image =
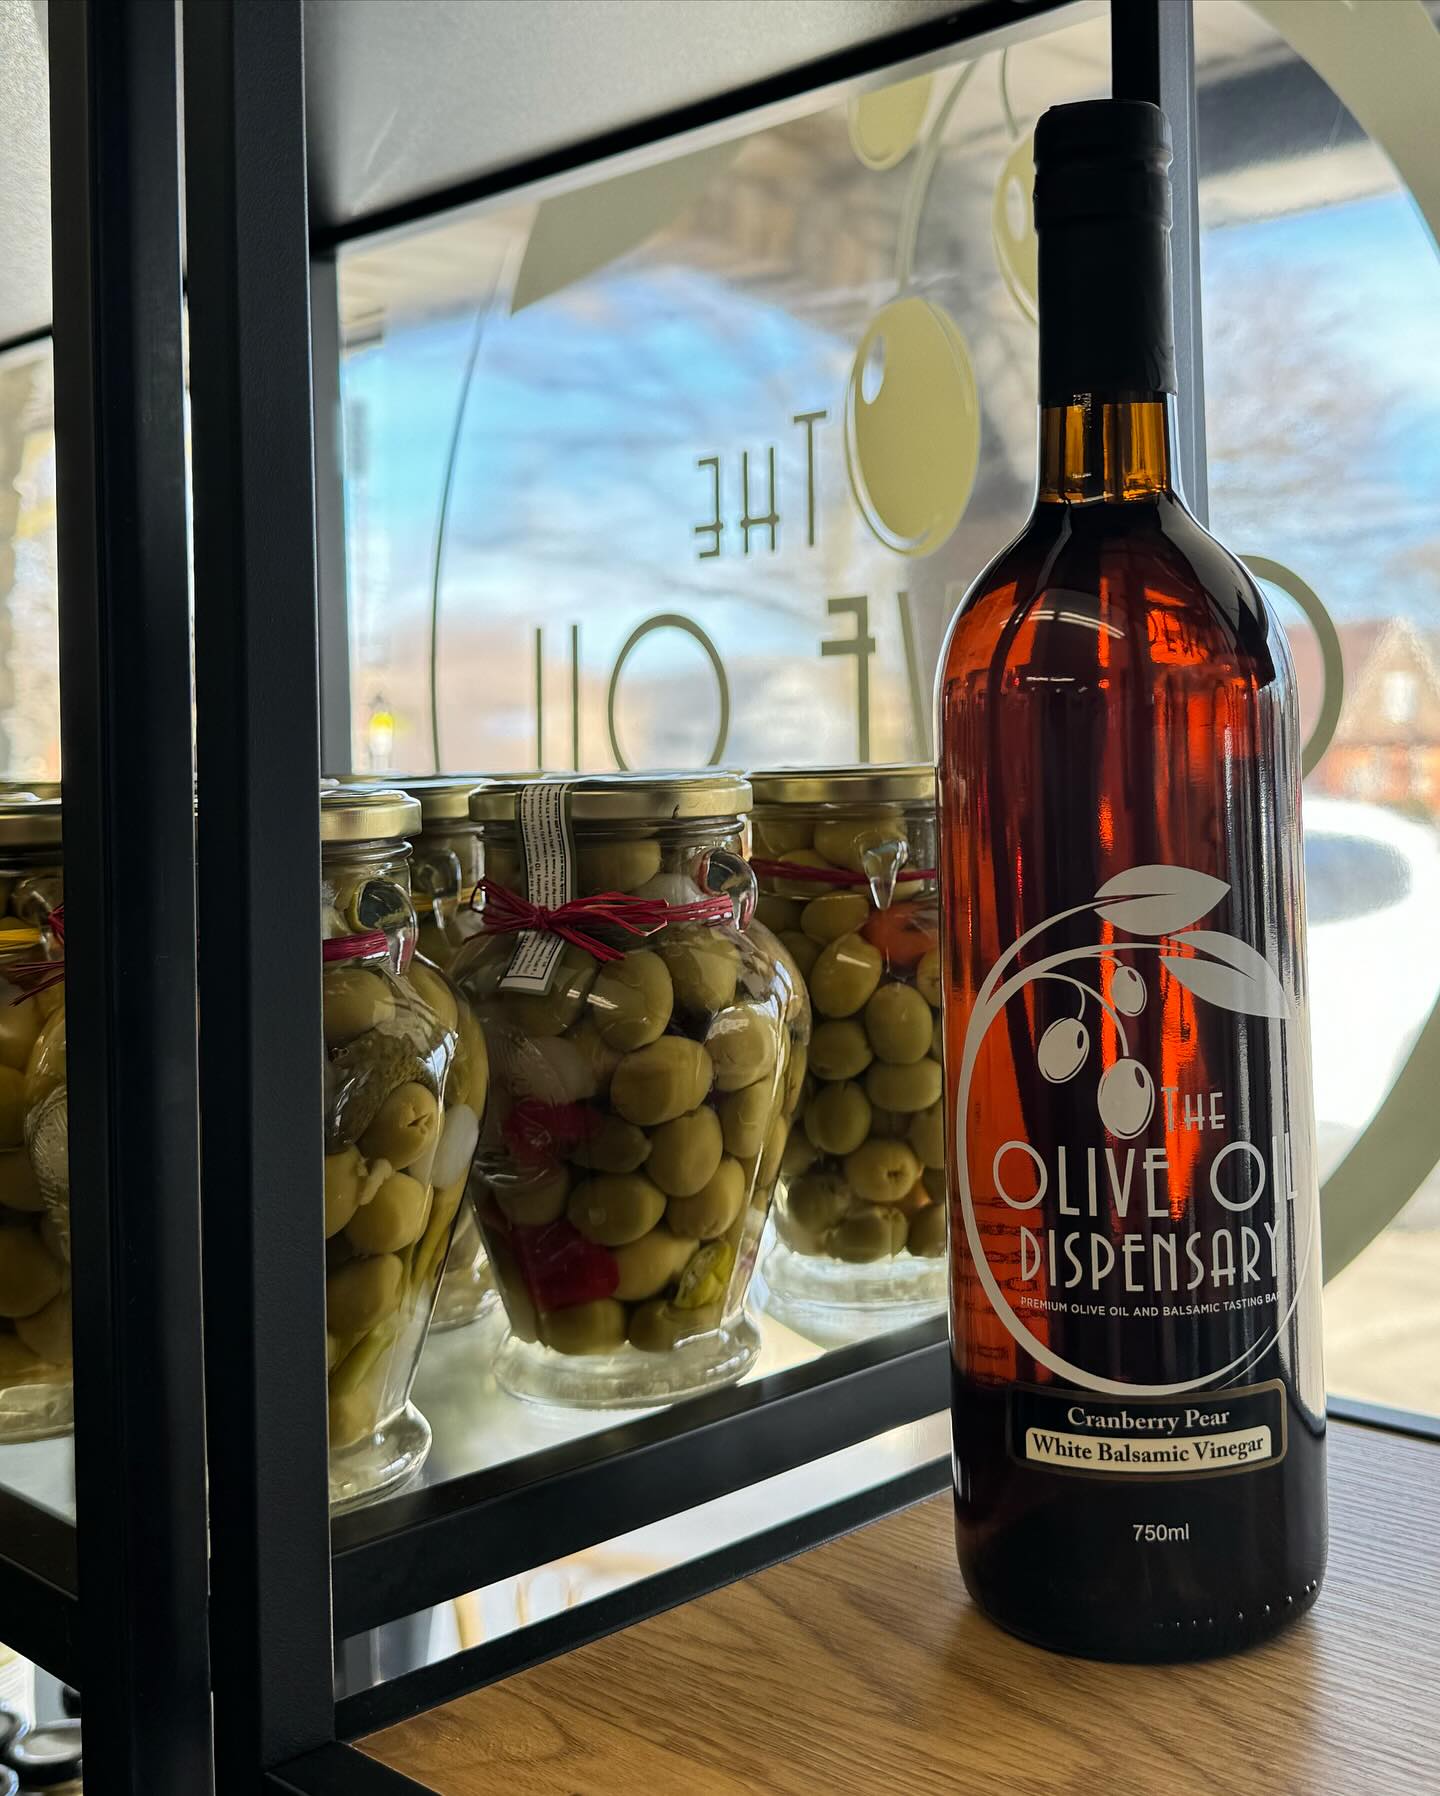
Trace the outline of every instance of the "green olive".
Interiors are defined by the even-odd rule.
[[[503,1181],[492,1182],[490,1189],[503,1214],[513,1223],[523,1226],[542,1226],[557,1220],[564,1212],[569,1193],[570,1175],[562,1164],[544,1168],[526,1169]]]
[[[326,968],[320,986],[321,1009],[325,1023],[325,1045],[334,1051],[370,1029],[378,1029],[395,1017],[395,998],[388,979],[374,967],[342,962]]]
[[[673,1301],[674,1307],[680,1310],[696,1310],[722,1305],[736,1258],[735,1249],[730,1241],[717,1239],[703,1244],[695,1252],[680,1276]]]
[[[853,1193],[838,1172],[816,1169],[802,1175],[791,1184],[786,1199],[786,1206],[799,1225],[816,1237],[821,1236],[849,1213],[854,1201]]]
[[[806,1087],[809,1067],[809,1051],[805,1041],[787,1037],[787,1055],[783,1082],[782,1101],[782,1110],[786,1118],[793,1114]]]
[[[18,1072],[23,1073],[44,1019],[38,1003],[34,997],[11,1002],[0,1001],[0,1063]]]
[[[411,960],[406,977],[420,998],[439,1018],[442,1028],[451,1033],[459,1032],[459,1006],[456,993],[439,969],[417,954]]]
[[[446,1103],[468,1105],[479,1116],[483,1116],[489,1090],[489,1060],[483,1033],[467,1001],[462,1000],[458,1004],[456,1047],[446,1087]]]
[[[773,895],[808,902],[816,896],[820,881],[774,876],[769,881]],[[824,857],[810,849],[799,849],[785,853],[781,858],[794,868],[811,870],[828,870],[829,864]]]
[[[912,1254],[923,1257],[937,1257],[944,1254],[946,1247],[946,1213],[944,1204],[933,1203],[909,1216],[908,1222],[907,1247]]]
[[[624,1053],[655,1042],[668,1028],[675,998],[670,974],[660,954],[646,950],[629,951],[622,960],[602,966],[588,994],[588,1014],[605,1046]]]
[[[455,946],[440,923],[434,920],[435,912],[428,917],[422,917],[417,928],[417,956],[422,957],[440,969],[448,969],[455,957]]]
[[[46,1248],[32,1225],[0,1229],[0,1317],[19,1318],[33,1315],[60,1293],[64,1283],[63,1267]]]
[[[725,1095],[719,1100],[718,1109],[725,1151],[738,1159],[749,1158],[761,1153],[769,1127],[774,1093],[767,1082],[757,1082]]]
[[[789,1126],[787,1118],[778,1114],[773,1121],[755,1173],[755,1192],[752,1202],[764,1198],[767,1202],[779,1172],[788,1140]]]
[[[880,1060],[895,1064],[907,1065],[925,1058],[931,1041],[933,1022],[930,1007],[915,988],[895,982],[881,984],[864,1006],[864,1028],[875,1053]]]
[[[864,813],[829,817],[815,826],[814,846],[832,865],[857,873],[865,873],[865,853],[889,843],[906,840],[905,818],[897,811],[869,811]]]
[[[715,1110],[703,1106],[654,1129],[651,1139],[651,1150],[646,1166],[646,1175],[670,1198],[693,1196],[709,1183],[720,1163],[724,1149],[722,1123]]]
[[[929,1056],[938,1062],[943,1062],[943,1013],[937,1010],[932,1013],[932,1031]]]
[[[331,1272],[326,1280],[327,1328],[341,1338],[363,1335],[398,1308],[404,1285],[404,1266],[400,1258],[392,1253],[377,1257],[352,1259]]]
[[[0,1153],[0,1205],[9,1210],[38,1214],[45,1209],[45,1201],[28,1154],[20,1150]]]
[[[630,1315],[628,1337],[631,1345],[641,1352],[660,1353],[672,1351],[684,1341],[718,1327],[722,1319],[720,1304],[681,1310],[665,1299],[656,1299],[639,1305]]]
[[[549,990],[544,994],[504,991],[498,993],[506,1018],[521,1035],[542,1037],[562,1034],[579,1019],[588,993],[597,975],[598,963],[584,951],[567,944],[555,964]]]
[[[825,1238],[825,1250],[838,1259],[853,1262],[870,1262],[891,1256],[903,1250],[907,1239],[907,1218],[884,1205],[860,1207],[831,1229]]]
[[[688,1012],[709,1015],[724,1009],[734,1002],[740,967],[739,949],[733,939],[716,928],[697,926],[687,930],[672,929],[657,950],[669,971],[673,986],[675,1005]]]
[[[924,1166],[943,1167],[945,1154],[943,1105],[938,1102],[929,1108],[914,1115],[908,1133],[909,1143]]]
[[[356,1211],[346,1228],[347,1237],[359,1253],[372,1255],[395,1253],[417,1241],[424,1232],[431,1203],[431,1189],[406,1173],[398,1172],[390,1175],[380,1186],[370,1200]]]
[[[327,1239],[335,1235],[348,1224],[360,1205],[363,1196],[372,1191],[379,1178],[373,1178],[359,1149],[352,1145],[324,1157],[324,1231]]]
[[[815,1255],[823,1253],[823,1238],[804,1227],[785,1205],[777,1207],[775,1218],[775,1228],[778,1238],[791,1250],[802,1254]]]
[[[861,936],[852,934],[841,938],[824,948],[817,958],[807,980],[813,1004],[823,1017],[850,1017],[862,1009],[876,990],[883,968],[883,960],[878,950]]]
[[[64,1365],[71,1361],[71,1301],[68,1293],[60,1292],[33,1314],[17,1318],[15,1324],[17,1334],[29,1349],[51,1364]]]
[[[794,960],[801,975],[807,982],[820,951],[820,944],[799,930],[787,930],[779,933],[779,939]]]
[[[876,1061],[867,1071],[865,1078],[866,1092],[872,1103],[886,1109],[907,1113],[926,1110],[940,1100],[942,1077],[939,1064],[927,1057],[908,1065],[895,1065]]]
[[[775,934],[783,938],[787,933],[799,933],[802,904],[798,899],[779,896],[773,893],[762,893],[757,902],[755,912],[756,919]]]
[[[921,1181],[924,1189],[935,1202],[943,1204],[947,1198],[947,1175],[944,1167],[935,1168],[923,1167],[921,1177]]]
[[[587,842],[579,846],[577,858],[580,891],[591,894],[611,891],[631,892],[654,878],[661,868],[662,852],[658,839],[637,839]]]
[[[797,1123],[789,1126],[786,1144],[782,1154],[781,1169],[787,1180],[794,1180],[814,1164],[818,1152],[809,1139],[802,1124]]]
[[[910,1114],[884,1108],[872,1103],[871,1131],[872,1135],[903,1139],[907,1137],[912,1119]]]
[[[646,1128],[663,1123],[698,1107],[708,1094],[714,1074],[713,1063],[703,1046],[682,1036],[670,1035],[624,1056],[612,1077],[610,1096],[612,1105],[624,1119]]]
[[[390,1356],[383,1343],[364,1341],[355,1346],[331,1373],[328,1409],[329,1442],[332,1448],[342,1448],[374,1434],[379,1425]]]
[[[904,1142],[871,1137],[845,1158],[844,1169],[846,1181],[857,1196],[871,1203],[894,1204],[904,1199],[920,1177],[921,1165],[913,1150]]]
[[[715,1084],[721,1092],[735,1091],[758,1081],[773,1080],[779,1054],[780,1040],[775,1018],[753,1005],[739,1002],[714,1017],[706,1034],[705,1048],[715,1065]]]
[[[23,1142],[26,1107],[26,1076],[8,1065],[0,1065],[0,1151],[20,1148]]]
[[[813,827],[810,820],[772,813],[753,818],[752,829],[755,857],[761,859],[786,859],[798,850],[811,848],[813,840]]]
[[[16,1334],[0,1333],[0,1389],[44,1382],[53,1369],[25,1344]]]
[[[852,1080],[858,1077],[870,1063],[874,1056],[869,1040],[860,1022],[851,1018],[826,1020],[817,1024],[812,1035],[809,1053],[809,1063],[819,1078],[828,1081]]]
[[[326,1340],[326,1355],[327,1373],[334,1370],[341,1357],[342,1351],[342,1343],[332,1334],[327,1329]]]
[[[940,952],[938,946],[927,951],[917,965],[915,975],[917,988],[921,995],[932,1008],[938,1008],[941,1004],[941,977]]]
[[[727,1156],[722,1158],[714,1174],[700,1190],[692,1195],[670,1199],[665,1212],[670,1231],[678,1236],[708,1241],[724,1235],[740,1215],[746,1200],[746,1182],[744,1170],[737,1159]]]
[[[362,1150],[370,1160],[386,1159],[395,1170],[404,1170],[421,1158],[438,1141],[441,1119],[439,1105],[434,1094],[423,1085],[412,1081],[399,1085],[384,1100],[361,1138]]]
[[[696,1240],[679,1238],[662,1225],[636,1241],[615,1248],[614,1257],[619,1270],[619,1281],[613,1294],[618,1300],[636,1302],[654,1298],[677,1279],[699,1245]]]
[[[626,1339],[628,1313],[623,1304],[613,1298],[603,1298],[544,1313],[539,1320],[540,1336],[545,1345],[560,1353],[580,1355],[612,1352],[623,1346]]]
[[[858,1148],[870,1132],[871,1106],[863,1089],[855,1082],[827,1084],[811,1100],[804,1113],[805,1131],[813,1145],[822,1153],[834,1155],[848,1154]]]
[[[650,1138],[638,1127],[604,1111],[590,1109],[585,1112],[581,1136],[569,1156],[574,1163],[589,1170],[611,1173],[628,1173],[637,1170],[649,1157],[651,1150]]]
[[[26,1109],[33,1109],[52,1091],[67,1082],[67,1042],[65,1013],[62,1008],[44,1024],[37,1037],[27,1061],[21,1088],[21,1101]],[[13,1101],[14,1086],[7,1077],[11,1069],[0,1068],[0,1137],[4,1136],[7,1105]]]
[[[867,897],[858,892],[835,890],[820,894],[805,905],[801,917],[801,927],[805,935],[818,944],[825,945],[862,928],[869,918],[870,906]]]
[[[635,1241],[655,1227],[666,1212],[666,1196],[647,1178],[639,1174],[616,1175],[600,1174],[576,1184],[567,1202],[566,1213],[571,1224],[588,1239],[610,1248]]]

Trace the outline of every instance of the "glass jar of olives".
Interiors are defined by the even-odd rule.
[[[744,1302],[792,1111],[805,1075],[808,1008],[796,970],[766,930],[753,924],[754,880],[740,852],[750,787],[734,773],[709,773],[595,776],[566,781],[490,781],[471,795],[471,813],[483,827],[482,934],[466,944],[453,969],[478,1014],[489,1047],[494,1086],[474,1171],[478,1215],[510,1326],[496,1375],[510,1392],[542,1401],[627,1408],[680,1398],[742,1376],[759,1349]]]
[[[410,896],[408,835],[419,823],[419,803],[398,790],[354,785],[320,792],[325,1094],[324,1209],[331,1502],[338,1509],[371,1499],[416,1472],[429,1449],[430,1429],[409,1398],[479,1130],[485,1061],[463,1034],[440,975],[415,957],[417,923]]]
[[[774,1313],[803,1327],[838,1336],[898,1325],[934,1312],[945,1297],[944,1129],[941,1090],[934,768],[916,765],[755,772],[754,865],[760,885],[759,918],[777,933],[805,975],[814,1016],[808,1074],[785,1151],[772,1245],[762,1267]]]
[[[60,801],[13,795],[0,799],[0,1441],[36,1440],[66,1433],[72,1425],[70,1300],[61,847]],[[42,1157],[37,1164],[26,1142],[32,1142]],[[44,1125],[36,1132],[31,1123],[38,1115]]]

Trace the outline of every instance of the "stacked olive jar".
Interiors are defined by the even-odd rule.
[[[402,791],[378,787],[329,787],[321,792],[323,1008],[325,1064],[324,1211],[332,1504],[343,1508],[372,1498],[416,1472],[428,1451],[431,1431],[409,1398],[479,1131],[488,1076],[481,1037],[460,1027],[457,1006],[443,977],[414,956],[418,927],[411,896],[408,839],[420,824],[420,804]]]
[[[792,1114],[804,1081],[809,1011],[794,963],[753,917],[755,885],[741,848],[751,789],[741,776],[717,772],[593,777],[567,781],[489,781],[469,801],[483,836],[483,933],[465,945],[452,970],[483,1024],[494,1082],[474,1178],[479,1217],[510,1327],[496,1373],[510,1392],[545,1401],[621,1408],[669,1400],[741,1377],[755,1359],[759,1337],[744,1302]]]
[[[0,799],[0,1441],[34,1440],[66,1432],[71,1427],[71,1341],[63,960],[62,812],[59,801],[12,794]]]
[[[772,1312],[825,1339],[892,1327],[934,1312],[945,1296],[945,1215],[934,771],[918,765],[757,772],[751,775],[755,797],[753,861],[761,891],[759,918],[776,932],[805,975],[815,1019],[807,1075],[787,1144],[775,1217],[775,1239],[763,1266]]]
[[[477,902],[480,873],[479,826],[469,817],[468,798],[482,776],[441,774],[421,776],[396,776],[395,783],[421,804],[421,826],[414,840],[411,867],[412,887],[419,928],[419,953],[445,974],[465,941],[481,928]],[[497,1301],[472,1202],[462,1202],[432,1321],[432,1333],[461,1327],[484,1316]],[[479,1031],[466,1000],[452,986],[445,1014],[454,1008],[457,1028],[463,1032]]]

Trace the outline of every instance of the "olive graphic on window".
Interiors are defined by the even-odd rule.
[[[1097,1105],[1102,1123],[1111,1133],[1123,1138],[1133,1138],[1143,1131],[1150,1119],[1154,1104],[1154,1087],[1150,1074],[1137,1060],[1123,1058],[1114,1062],[1101,1077],[1097,1095]]]
[[[934,78],[927,74],[852,97],[848,107],[848,126],[851,145],[858,159],[868,168],[880,172],[897,166],[917,143],[929,103]]]
[[[1023,314],[1033,322],[1037,317],[1038,247],[1033,218],[1033,194],[1035,175],[1032,138],[1028,134],[1014,144],[1001,169],[992,202],[992,238],[997,261],[1004,283]]]
[[[877,539],[896,553],[911,556],[931,554],[948,539],[966,510],[974,486],[980,451],[980,414],[972,357],[960,327],[941,307],[926,299],[910,296],[892,301],[876,315],[858,346],[846,393],[845,442],[849,479],[856,503]]]
[[[1043,1076],[1052,1083],[1062,1083],[1073,1077],[1084,1063],[1089,1048],[1089,1036],[1084,1024],[1076,1018],[1065,1017],[1052,1022],[1042,1036],[1037,1048],[1037,1064]]]
[[[1110,998],[1115,1009],[1125,1016],[1137,1015],[1144,1007],[1146,999],[1146,988],[1143,980],[1135,969],[1123,965],[1116,968],[1111,981]]]

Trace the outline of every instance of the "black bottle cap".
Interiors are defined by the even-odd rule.
[[[1042,404],[1068,404],[1086,395],[1099,399],[1139,398],[1175,391],[1169,264],[1171,139],[1164,113],[1149,101],[1097,100],[1054,107],[1042,114],[1035,131],[1035,219],[1039,248],[1039,300]]]
[[[78,1721],[60,1721],[32,1729],[23,1739],[13,1743],[8,1755],[9,1763],[22,1779],[20,1788],[26,1792],[50,1789],[79,1780],[82,1774],[81,1725]]]

